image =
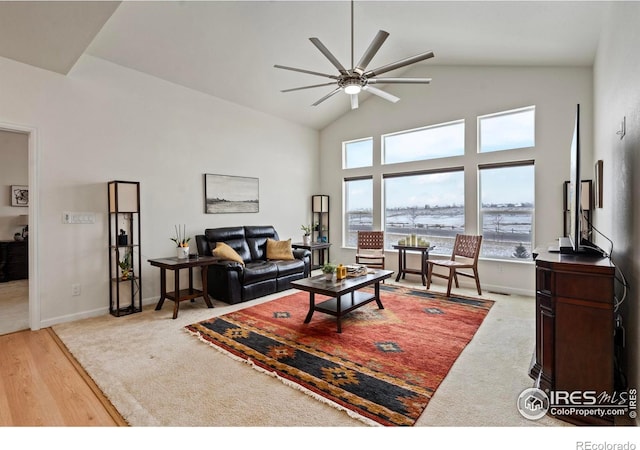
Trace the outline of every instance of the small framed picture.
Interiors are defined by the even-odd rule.
[[[11,185],[11,205],[19,207],[25,207],[29,206],[29,190],[28,186],[16,185]]]

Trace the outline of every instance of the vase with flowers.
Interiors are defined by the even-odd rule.
[[[175,227],[175,237],[170,238],[177,246],[177,259],[187,259],[189,256],[189,245],[190,237],[186,237],[186,225],[182,225],[182,229],[177,225],[173,227]]]
[[[310,245],[311,243],[311,238],[312,226],[310,225],[305,225],[303,224],[300,229],[304,232],[303,237],[303,244],[306,245]]]

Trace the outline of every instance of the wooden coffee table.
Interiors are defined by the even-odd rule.
[[[292,281],[290,286],[300,290],[309,292],[310,304],[309,311],[303,323],[309,323],[315,311],[335,316],[337,320],[337,332],[341,334],[341,318],[346,314],[368,303],[375,301],[380,309],[385,309],[380,299],[380,282],[390,277],[395,272],[387,270],[375,270],[365,275],[352,278],[348,278],[338,281],[334,279],[328,282],[323,275]],[[315,300],[315,294],[332,297],[316,305]],[[374,293],[362,292],[358,290],[374,284]]]

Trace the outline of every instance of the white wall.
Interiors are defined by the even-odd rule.
[[[640,387],[639,349],[640,345],[640,314],[638,286],[640,279],[640,209],[638,205],[638,194],[640,190],[640,76],[640,34],[637,27],[640,22],[640,4],[636,2],[613,2],[602,34],[594,67],[595,136],[595,160],[603,160],[604,172],[603,186],[604,208],[596,210],[595,219],[597,228],[613,241],[613,261],[622,272],[630,285],[625,302],[620,309],[626,331],[626,349],[623,363],[627,369],[629,388]],[[626,117],[626,134],[622,140],[616,133],[624,117]],[[599,245],[608,250],[611,246],[604,238],[598,238]],[[621,283],[616,285],[618,298],[623,298]]]
[[[516,159],[535,159],[536,179],[535,245],[546,246],[562,234],[562,184],[569,176],[569,151],[573,133],[576,103],[581,103],[583,129],[592,129],[592,70],[587,67],[566,68],[546,67],[525,68],[519,67],[431,66],[424,64],[402,76],[433,77],[431,85],[397,85],[386,90],[402,99],[398,103],[392,104],[376,97],[362,102],[359,109],[348,113],[321,132],[321,191],[331,196],[331,219],[332,261],[354,261],[354,249],[340,249],[342,238],[340,219],[342,208],[342,196],[341,145],[343,141],[373,136],[374,140],[374,193],[380,184],[383,168],[380,164],[380,134],[462,119],[466,121],[466,154],[458,163],[465,166],[466,204],[466,230],[474,233],[477,229],[478,220],[474,206],[478,199],[476,173],[478,158],[476,150],[476,117],[481,115],[533,105],[536,105],[536,146],[534,150],[513,151]],[[478,265],[483,289],[534,295],[535,286],[533,263],[484,260]],[[440,167],[442,161],[434,161],[426,163],[414,163],[403,165],[402,170],[411,170]],[[583,136],[582,145],[587,162],[591,159],[592,140],[589,134]],[[397,260],[393,252],[389,252],[389,268],[397,271]],[[586,163],[583,176],[592,177],[593,165]],[[348,101],[339,95],[329,101]],[[374,205],[383,201],[374,194]]]
[[[174,255],[175,249],[171,239],[175,224],[186,224],[188,233],[193,236],[206,228],[250,224],[273,224],[283,239],[300,237],[300,224],[310,221],[310,196],[317,191],[318,132],[85,55],[66,77],[0,57],[0,123],[15,123],[37,131],[38,221],[36,229],[39,241],[37,270],[41,311],[39,324],[31,324],[32,328],[104,313],[109,305],[107,235],[107,182],[114,179],[141,181],[141,207],[143,271],[143,297],[148,302],[157,301],[159,293],[159,271],[146,264],[146,259]],[[260,210],[259,214],[204,214],[204,173],[258,177],[260,181]],[[63,211],[94,212],[97,223],[90,225],[66,225],[61,222]],[[72,283],[81,283],[81,296],[71,296]]]
[[[28,209],[24,207],[17,207],[11,206],[11,185],[28,185],[28,135],[21,133],[8,132],[0,130],[0,240],[13,240],[14,233],[22,231],[22,226],[18,225],[18,216],[27,214]]]

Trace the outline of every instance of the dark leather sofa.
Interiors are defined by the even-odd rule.
[[[311,252],[306,249],[293,249],[294,260],[267,260],[266,249],[268,238],[279,240],[278,234],[273,226],[238,226],[206,229],[203,235],[196,235],[196,242],[199,255],[212,255],[212,251],[218,242],[223,242],[233,248],[244,261],[244,266],[238,262],[224,260],[209,266],[207,293],[215,299],[231,304],[242,302],[285,290],[290,288],[290,282],[308,276],[311,269]]]

